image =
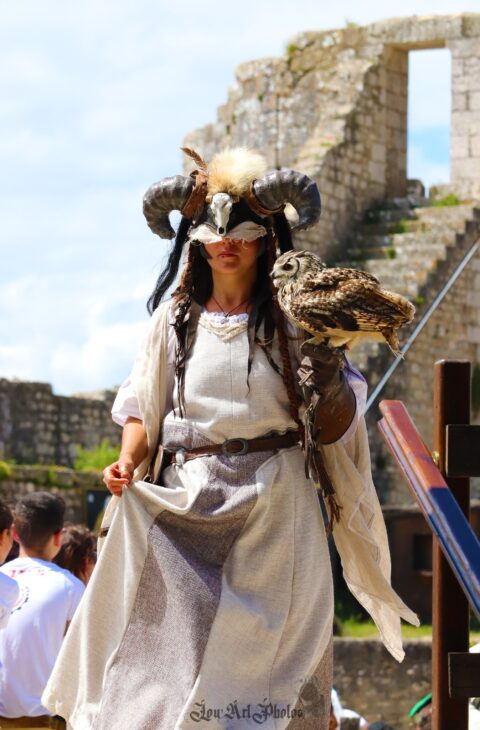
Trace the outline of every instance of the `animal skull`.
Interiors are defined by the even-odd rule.
[[[222,236],[225,235],[230,214],[232,209],[233,203],[231,196],[225,193],[218,193],[213,196],[209,207],[215,225],[217,230],[217,234]]]

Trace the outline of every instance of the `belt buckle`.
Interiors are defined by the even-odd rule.
[[[221,445],[221,451],[223,455],[231,456],[244,455],[248,453],[248,443],[247,439],[241,438],[232,438],[230,439],[226,439]],[[241,443],[241,450],[233,452],[228,451],[228,446],[233,443]]]
[[[185,460],[185,455],[186,449],[182,447],[180,447],[174,452],[175,458],[175,464],[180,467],[181,467],[185,464],[186,458]]]

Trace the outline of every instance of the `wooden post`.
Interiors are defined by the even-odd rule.
[[[432,730],[468,730],[468,699],[450,699],[448,676],[448,656],[450,652],[467,652],[469,647],[469,607],[468,602],[439,546],[438,541],[433,537],[433,585],[432,610]],[[434,449],[439,455],[439,468],[465,515],[469,520],[469,478],[446,478],[446,424],[468,424],[470,420],[470,363],[465,361],[438,361],[434,367]]]

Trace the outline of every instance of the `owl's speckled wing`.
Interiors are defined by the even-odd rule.
[[[331,335],[333,330],[355,333],[380,333],[394,349],[398,351],[397,328],[411,321],[415,311],[413,305],[401,296],[383,289],[377,279],[371,274],[353,268],[324,268],[311,275],[290,280],[279,293],[279,304],[286,315],[298,326],[315,335]]]

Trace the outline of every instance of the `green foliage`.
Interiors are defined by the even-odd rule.
[[[335,600],[334,613],[338,624],[343,627],[349,620],[361,623],[366,621],[369,617],[366,611],[350,592],[342,578],[339,585],[336,586],[335,593]]]
[[[410,222],[406,219],[401,219],[393,224],[390,229],[390,233],[395,234],[401,234],[409,232],[410,228]]]
[[[119,455],[119,447],[111,445],[108,439],[103,439],[99,445],[90,449],[85,449],[80,446],[76,446],[76,456],[74,460],[74,469],[77,471],[101,471],[107,466],[118,459]]]
[[[50,468],[46,471],[45,476],[45,481],[46,485],[53,486],[57,486],[59,482],[58,474],[57,473],[55,469]]]
[[[378,629],[371,619],[359,621],[354,618],[350,618],[342,622],[342,636],[367,639],[370,638],[378,638]],[[417,627],[404,623],[402,626],[402,633],[403,639],[417,639],[423,637],[430,637],[432,633],[432,627],[428,623]]]
[[[425,304],[425,298],[421,295],[416,295],[413,299],[413,303],[417,306],[421,306]]]
[[[480,630],[480,621],[473,612],[473,610],[470,610],[470,631],[475,633],[478,634]],[[470,640],[472,641],[472,636],[470,636]],[[479,639],[474,643],[478,643]]]
[[[471,391],[472,405],[473,410],[476,414],[480,409],[480,364],[476,363],[473,367],[471,387]]]
[[[286,50],[286,54],[288,59],[289,59],[299,50],[297,45],[296,44],[291,42],[287,45]]]
[[[259,102],[262,102],[264,98],[264,94],[263,92],[259,92],[257,95],[257,98]]]
[[[7,479],[11,477],[13,472],[12,467],[8,462],[0,460],[0,481],[3,480]]]
[[[393,246],[389,246],[386,250],[386,254],[387,258],[391,260],[395,259],[397,254],[395,249]]]
[[[433,201],[433,207],[446,207],[455,206],[459,205],[461,201],[455,193],[451,193],[439,199]]]
[[[350,28],[354,28],[359,27],[359,24],[356,22],[346,18],[345,21],[345,27]]]

